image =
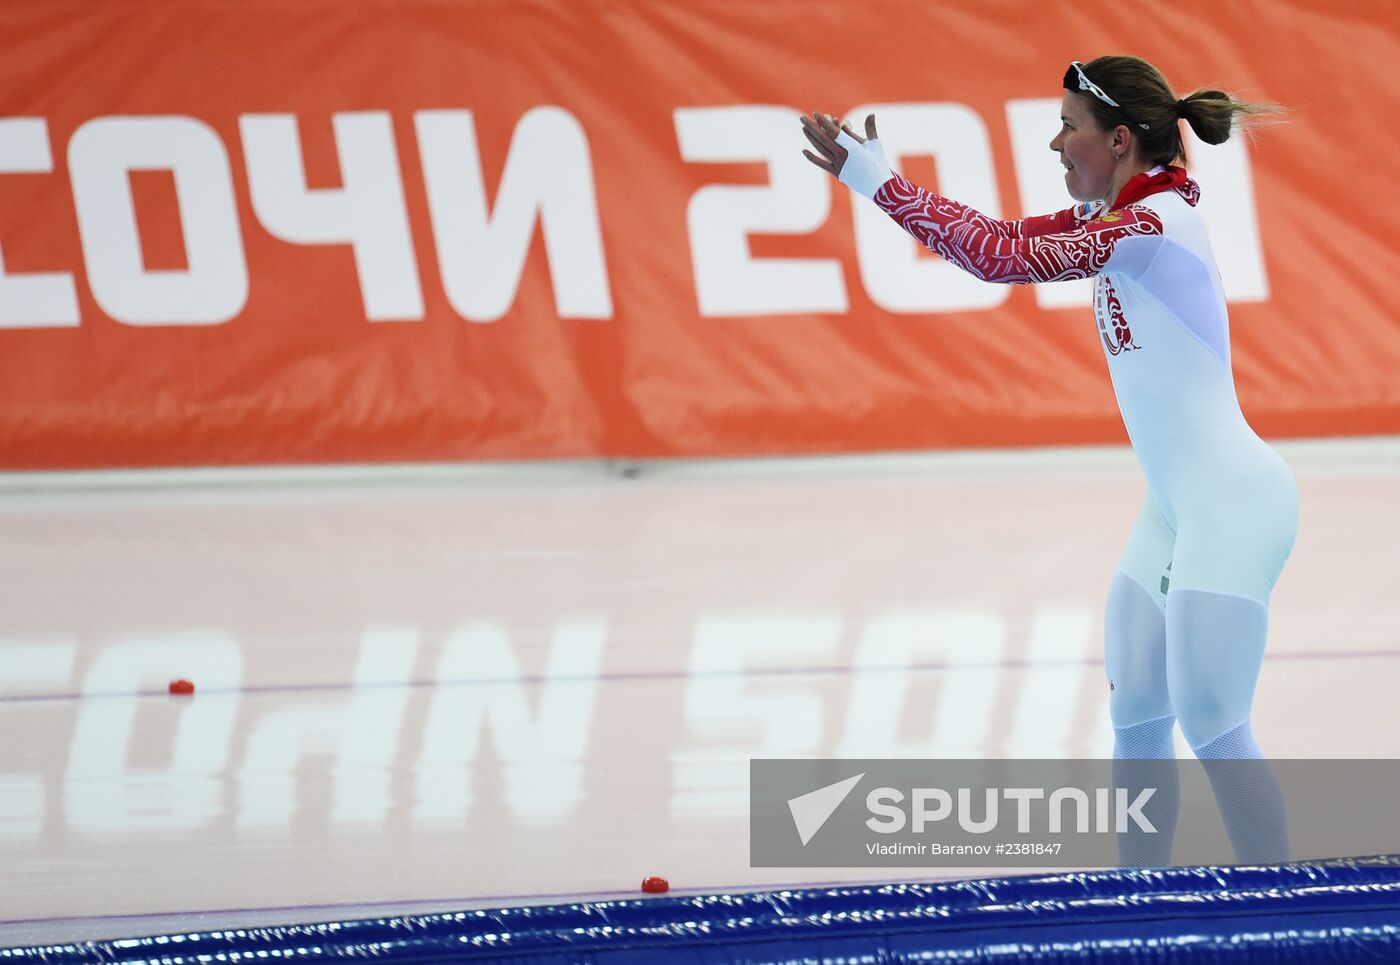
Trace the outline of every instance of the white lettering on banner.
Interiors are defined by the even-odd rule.
[[[9,697],[29,686],[61,687],[68,682],[72,673],[76,648],[72,638],[61,638],[55,642],[37,641],[16,642],[15,638],[3,638],[0,648],[0,696]],[[0,776],[0,839],[9,844],[38,839],[43,832],[44,818],[47,812],[47,795],[42,776],[35,772],[6,769]],[[29,730],[15,719],[24,712],[23,705],[12,705],[6,708],[0,726],[5,734],[22,734]]]
[[[674,118],[681,158],[690,162],[767,162],[769,185],[712,185],[697,190],[687,206],[687,222],[699,313],[706,317],[822,312],[847,313],[850,305],[839,259],[754,259],[749,251],[748,233],[805,234],[816,230],[829,218],[832,179],[803,157],[796,142],[802,139],[797,127],[800,110],[788,107],[739,105],[722,107],[675,109]]]
[[[584,756],[590,732],[606,635],[606,619],[589,617],[559,621],[552,639],[541,683],[526,683],[506,629],[493,621],[473,621],[457,629],[444,648],[437,675],[438,683],[425,728],[415,783],[414,821],[462,826],[474,800],[475,764],[482,732],[489,721],[494,748],[504,770],[504,797],[514,814],[537,821],[560,821],[584,796]],[[535,694],[538,711],[532,718],[528,704]]]
[[[697,623],[684,704],[690,731],[696,738],[722,742],[677,750],[673,756],[674,787],[671,806],[676,810],[742,809],[748,805],[749,758],[805,756],[819,749],[825,729],[821,696],[799,690],[804,682],[785,680],[773,684],[753,680],[745,672],[833,655],[839,645],[842,625],[840,614],[787,616],[767,615],[704,616]]]
[[[0,328],[42,328],[73,327],[81,324],[73,276],[68,272],[8,273],[5,268],[3,251],[0,251]],[[49,173],[52,169],[52,159],[46,119],[42,118],[0,118],[0,174],[21,173]]]
[[[510,309],[519,288],[538,214],[552,278],[557,312],[561,318],[612,318],[613,309],[603,248],[593,172],[586,134],[577,120],[561,107],[537,107],[524,114],[516,127],[498,189],[494,213],[488,201],[472,111],[464,110],[423,110],[414,115],[439,265],[449,302],[462,317],[477,322],[496,321]]]
[[[920,256],[921,246],[875,204],[852,195],[855,236],[863,285],[872,300],[889,313],[916,313],[985,310],[999,306],[1011,296],[1011,286],[983,281],[940,257]],[[874,113],[886,157],[895,171],[900,157],[931,155],[937,162],[938,184],[923,186],[973,207],[992,218],[999,218],[1001,210],[989,137],[981,116],[963,104],[950,103],[923,104],[871,104],[858,106],[846,115],[853,129],[863,136],[866,116]]]
[[[64,806],[70,828],[91,833],[176,830],[208,826],[224,812],[222,773],[230,753],[239,700],[243,656],[236,640],[214,630],[127,637],[102,649],[87,671],[65,779]],[[222,694],[209,693],[179,709],[172,759],[167,768],[131,767],[128,758],[140,697],[135,695],[142,683],[170,680],[171,674],[199,680],[207,690],[227,690]]]
[[[891,613],[868,624],[855,655],[852,691],[844,740],[833,752],[836,757],[981,757],[995,706],[1005,644],[1004,618],[996,612],[933,609]],[[922,677],[911,669],[916,653],[937,664],[938,672],[922,678],[937,683],[937,699],[927,702],[934,719],[932,731],[922,740],[901,743],[899,724],[910,685]]]
[[[333,819],[341,823],[382,824],[390,804],[391,766],[398,750],[400,731],[419,641],[417,629],[373,626],[365,628],[353,679],[355,685],[349,700],[287,707],[262,716],[248,739],[247,753],[239,773],[238,828],[286,828],[297,808],[297,770],[303,758],[314,754],[335,755]]]
[[[1268,300],[1269,288],[1259,236],[1250,165],[1244,136],[1234,137],[1220,145],[1205,145],[1184,122],[1181,127],[1189,156],[1191,176],[1202,185],[1201,199],[1196,209],[1206,228],[1219,269],[1226,300],[1233,302],[1255,302]],[[1060,211],[1077,202],[1066,193],[1063,170],[1048,147],[1059,129],[1060,98],[1008,100],[1006,112],[1023,217]],[[1034,286],[1040,308],[1082,307],[1092,305],[1093,280],[1089,279]]]
[[[116,321],[141,326],[220,324],[240,314],[248,298],[248,273],[227,152],[217,133],[200,119],[178,116],[97,117],[78,128],[68,144],[69,171],[88,283],[97,302]],[[492,322],[504,316],[517,297],[537,223],[542,235],[560,318],[612,318],[613,309],[588,138],[576,118],[558,106],[526,111],[515,128],[493,207],[487,196],[473,114],[468,110],[423,110],[413,114],[442,286],[455,312],[472,322]],[[691,197],[686,214],[698,311],[707,317],[850,312],[840,259],[754,259],[749,250],[750,233],[803,234],[816,230],[829,219],[834,181],[802,157],[796,109],[762,104],[674,110],[679,153],[686,163],[766,163],[768,185],[706,185]],[[253,209],[270,234],[296,244],[350,244],[369,321],[422,320],[424,301],[390,113],[341,112],[332,117],[343,187],[308,189],[296,119],[292,114],[244,114],[239,118]],[[877,207],[854,198],[855,248],[864,289],[875,303],[892,314],[995,309],[1010,296],[1010,286],[986,283],[926,253]],[[904,156],[932,156],[938,164],[939,190],[995,218],[1001,215],[988,133],[976,111],[956,103],[859,105],[847,115],[858,128],[874,112],[892,167]],[[1214,245],[1227,301],[1263,301],[1270,295],[1244,138],[1205,148],[1187,131],[1193,174],[1204,186],[1199,211]],[[1022,212],[1028,216],[1062,210],[1072,204],[1048,146],[1058,118],[1057,98],[1008,100],[1006,111]],[[174,177],[188,268],[145,271],[128,174],[134,170],[170,170]],[[81,321],[73,275],[67,272],[8,273],[0,252],[0,329],[74,327]],[[45,118],[0,117],[0,174],[50,172],[52,161]],[[1040,307],[1090,305],[1089,281],[1034,286]]]
[[[297,244],[349,243],[352,247],[367,318],[371,321],[422,320],[424,307],[390,115],[386,112],[345,112],[334,114],[333,123],[343,187],[308,190],[296,116],[291,114],[243,114],[239,119],[253,208],[262,224],[277,238]]]
[[[241,311],[248,295],[248,277],[227,152],[217,133],[202,121],[186,116],[97,118],[80,126],[68,144],[68,162],[88,280],[98,304],[115,320],[133,325],[201,325],[227,322]],[[145,270],[128,173],[133,170],[170,170],[174,176],[188,266],[186,270]]]

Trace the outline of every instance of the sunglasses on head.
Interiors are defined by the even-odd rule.
[[[1116,109],[1133,123],[1145,130],[1150,129],[1148,124],[1133,120],[1122,107],[1098,86],[1088,79],[1083,70],[1081,62],[1076,61],[1071,63],[1064,76],[1063,85],[1065,89],[1089,92],[1106,104]]]

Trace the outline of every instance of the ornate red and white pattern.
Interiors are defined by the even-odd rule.
[[[896,173],[878,191],[873,200],[920,243],[984,281],[1019,284],[1080,279],[1096,275],[1108,261],[1117,242],[1125,237],[1163,234],[1163,224],[1156,213],[1147,208],[1131,204],[1087,221],[1084,217],[1097,210],[1093,205],[1081,205],[1053,214],[1012,221],[994,220],[959,202],[923,190]]]

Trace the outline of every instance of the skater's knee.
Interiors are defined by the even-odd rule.
[[[1122,728],[1173,715],[1174,711],[1163,682],[1130,677],[1121,681],[1110,679],[1110,715],[1115,728]]]
[[[1184,694],[1172,694],[1172,707],[1188,745],[1194,750],[1199,750],[1249,719],[1249,701],[1214,688],[1198,687]]]

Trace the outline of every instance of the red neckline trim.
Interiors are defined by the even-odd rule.
[[[1175,190],[1194,206],[1199,196],[1199,188],[1188,176],[1185,168],[1171,164],[1153,176],[1144,171],[1136,175],[1125,184],[1109,210],[1117,210],[1153,194],[1168,190]]]

